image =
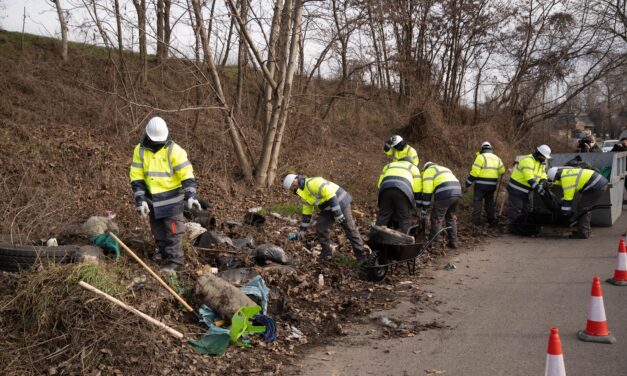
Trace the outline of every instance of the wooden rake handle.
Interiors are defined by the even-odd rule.
[[[109,230],[108,233],[126,252],[128,254],[144,268],[148,271],[151,276],[158,282],[175,298],[179,301],[188,312],[195,313],[194,309],[183,299],[159,276],[145,263],[127,246],[114,234]]]
[[[182,339],[184,336],[182,333],[172,328],[148,315],[140,311],[135,308],[130,306],[106,293],[87,283],[81,280],[79,283],[80,286],[101,296],[132,313],[142,318],[152,324],[163,329],[178,339]]]

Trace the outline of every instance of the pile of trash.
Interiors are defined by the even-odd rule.
[[[299,224],[296,220],[276,214],[264,215],[260,209],[247,211],[242,222],[225,221],[220,224],[207,212],[187,213],[188,221],[186,242],[187,267],[178,273],[162,277],[166,282],[161,282],[121,250],[116,239],[121,232],[111,214],[89,218],[81,228],[90,242],[104,250],[110,262],[52,265],[34,273],[20,273],[11,278],[16,289],[0,290],[0,342],[12,351],[0,355],[0,373],[82,374],[99,371],[113,374],[130,370],[145,374],[214,372],[233,374],[245,369],[278,374],[284,364],[296,359],[298,346],[305,343],[324,344],[346,334],[346,323],[358,322],[373,312],[394,306],[394,292],[361,280],[355,266],[342,260],[351,259],[347,240],[340,233],[336,262],[317,265],[315,242],[300,242],[288,240]],[[149,250],[137,252],[147,262]],[[239,355],[252,346],[256,351]],[[93,291],[83,288],[86,284],[94,287]],[[181,301],[193,308],[187,310]],[[392,283],[398,278],[390,275]]]

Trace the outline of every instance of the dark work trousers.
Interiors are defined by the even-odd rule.
[[[358,260],[362,260],[365,256],[363,241],[357,228],[352,214],[350,204],[341,210],[345,217],[345,221],[341,225],[347,238],[351,244],[355,256]],[[330,240],[330,233],[329,231],[335,221],[333,214],[330,210],[322,210],[316,224],[316,230],[319,241],[322,247],[322,251],[321,256],[328,257],[332,255],[332,252]]]
[[[577,215],[583,212],[587,213],[579,218],[578,225],[578,234],[583,237],[588,238],[591,233],[591,218],[592,212],[589,210],[594,206],[595,206],[602,196],[607,189],[607,183],[604,187],[598,190],[590,192],[583,191],[581,197],[577,206]]]
[[[160,253],[163,259],[167,261],[182,265],[184,264],[184,253],[182,247],[182,242],[185,231],[185,225],[183,213],[178,214],[174,216],[160,219],[155,219],[150,212],[150,221],[151,229]]]
[[[529,199],[522,199],[511,194],[508,194],[508,220],[509,224],[510,232],[517,232],[516,223],[521,221],[521,217],[523,217],[525,221],[529,211]]]
[[[447,227],[452,227],[447,232],[449,245],[457,245],[457,218],[456,213],[459,200],[459,197],[453,197],[442,200],[435,200],[431,212],[431,226],[429,239],[433,239],[442,228],[442,224],[444,221]],[[434,239],[433,243],[435,246],[438,242],[438,239]]]
[[[379,211],[376,221],[376,225],[385,226],[396,229],[404,233],[411,227],[412,221],[412,211],[413,207],[406,194],[404,194],[401,190],[394,188],[390,188],[382,191],[379,195],[379,199],[378,203]]]
[[[495,219],[495,215],[494,194],[495,190],[479,190],[475,185],[474,191],[473,200],[472,223],[476,225],[480,225],[481,219],[481,210],[483,206],[486,213],[487,218],[487,222],[490,224],[494,223]]]

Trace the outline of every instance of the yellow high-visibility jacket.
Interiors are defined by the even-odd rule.
[[[593,170],[577,168],[571,168],[567,167],[559,170],[555,178],[555,183],[562,186],[563,194],[561,209],[562,213],[567,214],[572,212],[573,201],[574,197],[577,192],[593,192],[602,188],[609,182],[600,174]]]
[[[378,184],[379,196],[385,189],[398,189],[404,193],[413,207],[421,204],[422,182],[422,178],[419,169],[410,162],[408,161],[396,161],[388,164],[384,167],[379,179]]]
[[[385,150],[385,154],[392,157],[392,161],[408,160],[417,167],[419,164],[419,159],[416,151],[412,146],[406,145],[404,149],[400,151],[395,149],[394,147],[391,147],[387,150]]]
[[[196,183],[193,172],[193,168],[184,149],[170,140],[165,146],[155,152],[139,144],[135,147],[129,175],[137,206],[143,201],[147,201],[152,208],[151,212],[156,219],[169,217],[183,212],[183,201],[190,197],[194,197],[196,192]]]
[[[466,183],[467,188],[474,183],[476,184],[476,189],[490,191],[496,189],[499,177],[505,173],[505,169],[502,160],[496,155],[490,152],[477,153]]]
[[[301,231],[309,227],[314,209],[317,208],[322,211],[329,211],[336,218],[343,215],[342,210],[352,201],[352,197],[343,189],[336,184],[321,177],[313,177],[309,178],[305,177],[298,180],[298,189],[296,193],[303,201],[302,211],[303,219],[301,223]]]
[[[431,164],[422,174],[422,205],[427,208],[431,202],[432,195],[434,195],[436,200],[443,200],[455,197],[462,197],[461,186],[458,180],[448,168],[434,164]]]
[[[542,179],[546,179],[546,169],[544,164],[534,158],[532,154],[529,154],[519,161],[512,174],[508,186],[508,194],[527,200],[529,192],[537,186]]]

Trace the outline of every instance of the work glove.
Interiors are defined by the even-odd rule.
[[[149,206],[148,205],[146,201],[142,201],[140,205],[136,207],[137,212],[144,218],[147,218],[150,212]]]
[[[201,206],[198,200],[193,197],[191,197],[187,199],[187,208],[189,209],[196,208],[197,210],[201,210]]]
[[[341,215],[335,217],[335,223],[338,224],[342,224],[346,219],[344,215],[343,214],[339,214]]]
[[[538,194],[543,195],[545,194],[545,190],[543,186],[540,184],[538,184],[535,189],[535,190]]]
[[[466,181],[465,184],[465,188],[467,189],[471,187],[472,186],[472,182],[468,181]]]
[[[425,217],[426,219],[428,215],[427,210],[423,209],[420,210],[419,218],[424,219]]]

